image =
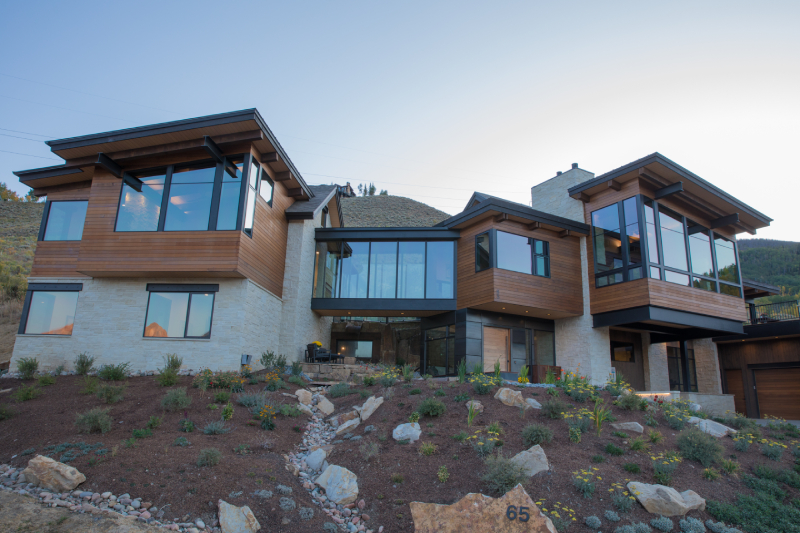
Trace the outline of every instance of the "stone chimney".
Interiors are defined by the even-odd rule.
[[[577,163],[573,163],[570,169],[565,172],[558,171],[554,177],[531,188],[533,209],[580,222],[585,222],[582,202],[571,198],[568,193],[569,188],[594,178],[595,174],[579,168]]]

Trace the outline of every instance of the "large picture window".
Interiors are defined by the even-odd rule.
[[[177,167],[173,170],[169,192],[169,197],[164,228],[165,231],[203,231],[208,230],[210,213],[216,170],[216,164],[201,164],[185,167]]]
[[[492,230],[487,233],[479,235],[476,239],[476,272],[493,267],[521,273],[546,277],[550,277],[549,248],[548,242],[498,230]],[[495,252],[493,257],[491,251]]]
[[[24,330],[24,334],[67,335],[72,334],[78,297],[78,291],[31,291],[30,302]]]
[[[66,241],[81,240],[82,236],[88,203],[85,199],[78,201],[55,201],[49,202],[46,206],[46,218],[43,239],[45,241]]]
[[[150,291],[147,310],[144,333],[144,337],[175,338],[210,338],[215,291],[199,292],[189,290],[182,292],[179,287],[173,290]]]
[[[133,174],[131,179],[124,179],[116,224],[116,231],[120,232],[137,231],[158,231],[163,196],[166,180],[166,168],[153,171]]]

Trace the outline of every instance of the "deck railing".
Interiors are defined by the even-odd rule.
[[[768,323],[792,320],[800,320],[800,300],[761,305],[747,304],[748,312],[748,319],[744,325],[764,324]]]

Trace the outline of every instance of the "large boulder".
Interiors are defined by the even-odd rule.
[[[310,453],[309,453],[305,460],[307,465],[313,470],[318,471],[320,470],[327,457],[327,452],[322,448],[318,448]]]
[[[682,516],[693,510],[705,511],[705,500],[693,491],[689,490],[679,493],[673,488],[655,484],[651,485],[637,482],[629,482],[627,487],[630,492],[643,506],[648,512],[665,516]]]
[[[706,419],[699,421],[696,425],[697,428],[706,433],[715,437],[720,438],[730,434],[733,435],[737,433],[737,431],[729,427],[711,420]]]
[[[329,465],[321,475],[315,481],[318,485],[325,489],[327,498],[337,504],[344,505],[355,502],[358,496],[357,476],[352,472],[345,468],[334,465]]]
[[[328,399],[321,395],[317,404],[317,407],[323,414],[325,416],[331,415],[334,411],[334,406]]]
[[[540,445],[535,445],[530,448],[517,454],[510,460],[523,468],[527,476],[533,476],[541,472],[549,470],[549,464],[545,453]]]
[[[360,415],[361,421],[366,421],[384,401],[384,397],[380,397],[370,396],[361,407],[355,407],[355,409]]]
[[[298,389],[295,394],[300,402],[305,405],[312,405],[312,394],[310,391],[303,389]]]
[[[412,443],[418,440],[421,434],[421,430],[418,423],[406,423],[400,425],[395,428],[392,435],[394,440],[399,441],[407,440]]]
[[[635,422],[623,422],[621,423],[612,423],[611,425],[614,429],[622,431],[629,431],[639,433],[643,433],[644,429],[639,423]]]
[[[65,492],[73,490],[79,485],[85,481],[86,477],[74,467],[58,462],[48,457],[38,455],[29,461],[28,466],[22,473],[25,477],[26,482],[33,484],[53,492]]]
[[[219,522],[222,533],[254,533],[260,530],[261,526],[249,507],[245,506],[239,507],[229,504],[222,500],[218,500],[219,512]]]
[[[525,401],[520,391],[516,391],[508,388],[500,388],[495,394],[494,398],[500,400],[504,405],[515,407],[522,407],[527,408],[528,405]]]
[[[341,434],[346,433],[356,428],[360,423],[360,418],[355,418],[345,422],[337,427],[336,432],[336,436]]]
[[[459,501],[450,505],[415,502],[409,504],[415,528],[415,533],[524,533],[556,533],[556,529],[548,517],[542,513],[521,485],[517,485],[514,489],[497,499],[477,493],[470,493]]]

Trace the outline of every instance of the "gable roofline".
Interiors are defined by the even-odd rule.
[[[574,196],[593,187],[650,164],[657,163],[662,165],[677,174],[682,178],[698,186],[708,192],[722,199],[766,225],[774,220],[756,210],[671,160],[656,152],[568,189],[568,195]]]
[[[329,203],[332,198],[336,198],[337,211],[341,225],[344,221],[342,212],[338,185],[332,185],[328,186],[313,186],[311,188],[317,191],[318,195],[312,200],[305,200],[297,201],[285,210],[285,215],[287,220],[307,220],[315,218],[318,213]],[[327,192],[321,192],[326,187],[331,187]]]
[[[464,210],[468,209],[473,206],[488,199],[491,196],[475,191],[465,206]]]

